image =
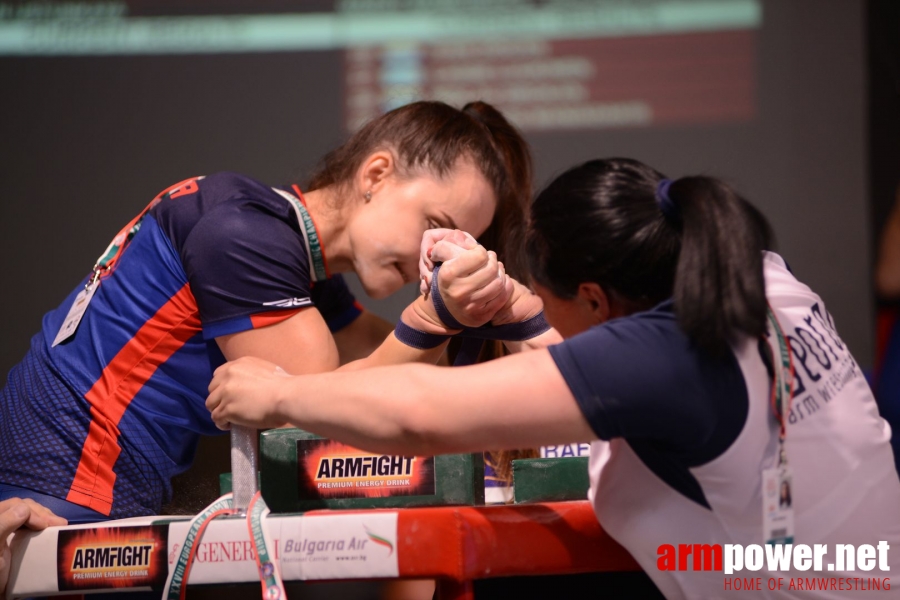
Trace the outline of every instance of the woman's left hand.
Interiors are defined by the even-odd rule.
[[[291,376],[278,366],[265,360],[253,357],[244,357],[227,363],[216,370],[209,386],[210,395],[205,403],[218,429],[229,430],[232,424],[242,425],[258,429],[279,427],[284,425],[284,420],[277,416],[277,408],[284,386]]]

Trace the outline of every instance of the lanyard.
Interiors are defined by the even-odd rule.
[[[162,596],[163,600],[184,600],[191,567],[196,557],[196,553],[207,527],[212,520],[219,517],[235,515],[237,511],[233,507],[233,494],[228,493],[218,499],[192,519],[176,561],[170,568]],[[277,560],[274,556],[276,546],[266,526],[269,510],[258,491],[250,501],[246,518],[250,539],[256,560],[262,589],[262,600],[286,600],[286,595]]]
[[[161,200],[168,196],[174,197],[190,191],[196,191],[196,181],[201,178],[193,178],[174,185],[164,191],[155,198],[133,219],[120,230],[94,264],[91,277],[84,289],[90,289],[105,275],[112,270],[119,257],[140,229],[143,219]],[[285,191],[272,188],[290,203],[297,214],[309,258],[312,281],[323,281],[329,277],[325,256],[318,233],[312,218],[305,206],[300,190],[295,184],[294,188],[300,199]]]
[[[89,289],[97,283],[102,276],[109,272],[117,261],[121,254],[128,245],[139,230],[142,222],[147,213],[163,198],[160,196],[151,201],[143,211],[123,228],[113,239],[108,246],[95,263],[92,269],[92,275],[84,289]]]
[[[203,177],[196,177],[182,181],[168,188],[155,197],[150,203],[115,236],[106,249],[97,260],[92,269],[92,275],[85,287],[86,290],[94,286],[102,276],[111,271],[124,250],[139,230],[143,220],[150,210],[154,207],[164,198],[169,197],[174,198],[197,190],[197,181]]]
[[[786,413],[790,414],[790,407],[792,399],[795,373],[791,354],[787,341],[779,322],[770,305],[767,309],[767,318],[774,331],[779,351],[778,357],[772,356],[774,376],[772,381],[771,400],[772,409],[779,424],[779,465],[785,465],[787,461],[784,446],[786,435]]]
[[[329,276],[323,248],[313,220],[306,207],[302,193],[296,184],[293,188],[297,193],[297,197],[284,190],[273,188],[271,189],[283,197],[295,210],[309,258],[310,273],[312,281],[325,281]]]

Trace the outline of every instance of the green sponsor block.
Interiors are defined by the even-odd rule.
[[[443,455],[427,457],[379,455],[361,451],[298,429],[274,429],[262,433],[260,439],[260,489],[271,512],[292,512],[323,508],[337,509],[386,508],[450,505],[478,505],[484,503],[484,465],[482,454]]]
[[[221,473],[219,476],[220,491],[220,495],[224,495],[233,491],[232,473],[228,472],[229,473]]]
[[[229,473],[221,473],[219,476],[220,491],[220,495],[224,495],[233,491],[232,473],[228,472]],[[258,475],[258,487],[259,485],[259,473]]]
[[[589,486],[588,457],[571,457],[569,458],[541,458],[512,460],[514,503],[561,501],[586,499]]]

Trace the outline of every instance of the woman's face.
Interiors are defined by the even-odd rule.
[[[418,280],[418,260],[423,233],[428,229],[440,227],[460,229],[478,237],[486,230],[492,219],[497,202],[492,187],[471,160],[460,160],[452,171],[440,179],[426,172],[411,178],[403,178],[394,173],[381,182],[369,201],[360,206],[348,225],[353,267],[368,295],[377,299],[385,297],[397,291],[405,284]]]
[[[569,338],[590,328],[598,323],[598,318],[595,311],[591,306],[582,296],[578,295],[571,299],[561,298],[557,296],[547,288],[534,282],[533,286],[535,293],[542,299],[545,317],[549,324],[565,339]]]

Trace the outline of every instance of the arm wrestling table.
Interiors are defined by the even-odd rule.
[[[473,598],[472,581],[477,579],[518,575],[567,574],[603,571],[631,571],[640,569],[630,554],[603,531],[587,501],[578,501],[525,505],[509,505],[482,507],[449,507],[400,510],[398,533],[398,556],[401,576],[437,578],[438,597],[442,600],[461,600]],[[420,536],[426,530],[429,536],[428,552],[423,553]]]
[[[284,579],[435,578],[441,600],[473,599],[473,579],[523,575],[575,574],[591,572],[640,570],[630,555],[601,529],[587,500],[519,505],[467,506],[358,510],[320,510],[299,514],[272,515],[269,521]],[[186,528],[187,521],[155,517],[50,529],[40,532],[19,531],[13,541],[13,562],[8,597],[85,592],[102,589],[149,589],[146,579],[137,584],[128,578],[128,572],[164,578],[178,547],[167,532]],[[189,574],[188,585],[258,581],[256,561],[249,547],[249,533],[245,521],[237,519],[213,520],[199,545],[198,560]],[[369,540],[365,550],[390,558],[390,573],[379,571],[360,553],[322,541],[321,531],[338,532],[357,526],[361,533],[356,539],[357,549]],[[313,555],[328,563],[327,555],[337,549],[360,559],[342,558],[323,571],[312,561],[298,577],[289,560],[294,552],[304,561]],[[108,548],[137,547],[127,533],[140,530],[139,539],[146,544],[148,526],[158,533],[157,551],[112,551]],[[86,577],[102,583],[84,583]],[[391,524],[385,534],[384,518]]]

